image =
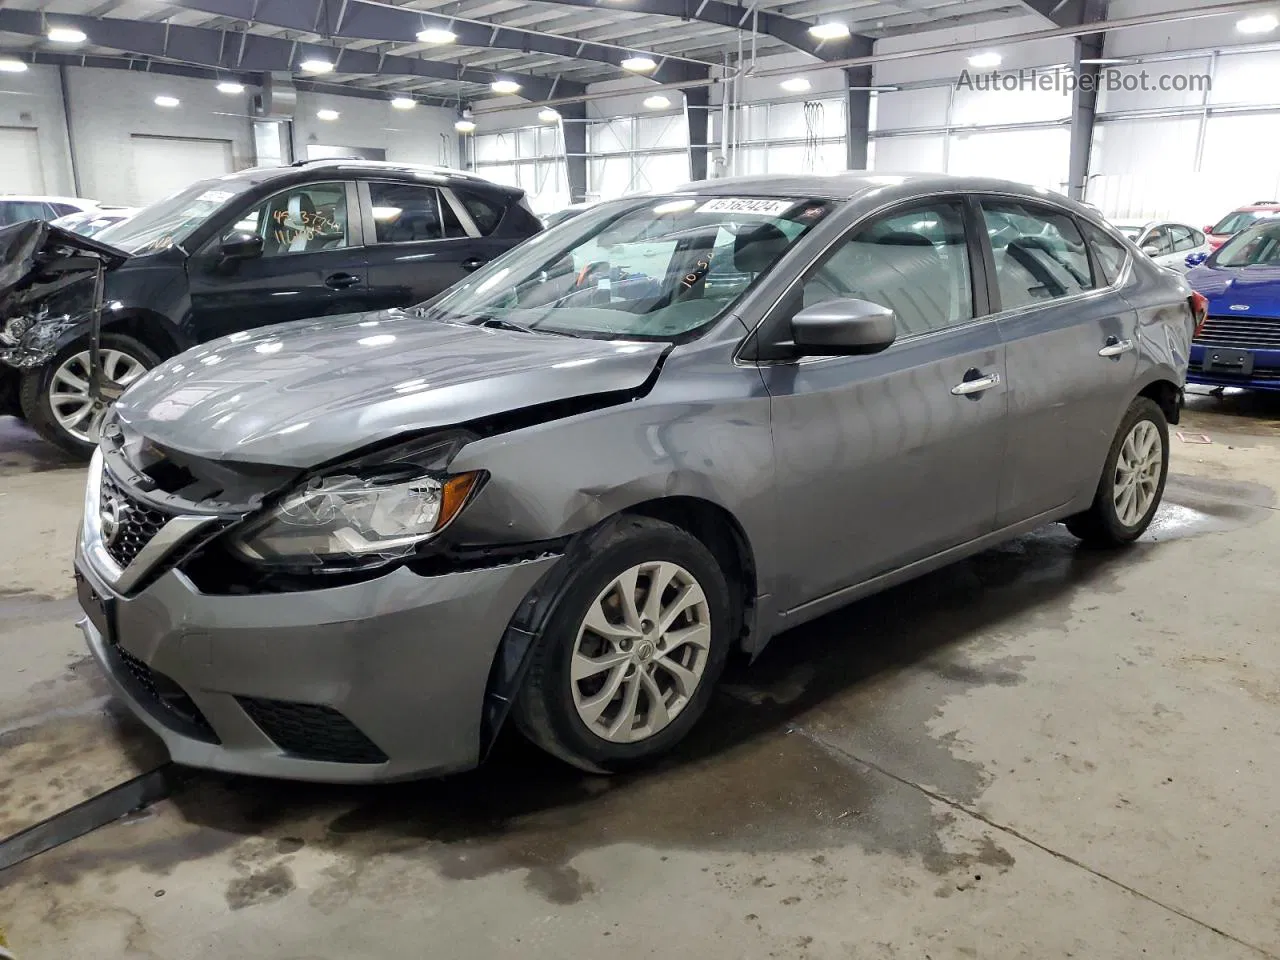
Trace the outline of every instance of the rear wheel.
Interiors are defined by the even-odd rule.
[[[547,620],[514,713],[518,726],[536,743],[565,760],[590,770],[613,772],[656,758],[681,740],[705,710],[723,668],[734,632],[728,585],[714,557],[701,542],[676,526],[650,518],[624,517],[603,530]]]
[[[1132,542],[1142,535],[1150,524],[1161,502],[1167,477],[1169,452],[1167,422],[1159,405],[1145,397],[1138,397],[1131,405],[1114,439],[1090,510],[1066,520],[1067,529],[1087,543],[1098,546],[1118,546]]]
[[[93,450],[91,431],[106,409],[94,401],[90,391],[90,353],[88,340],[82,338],[62,349],[48,364],[24,375],[21,387],[21,403],[24,415],[33,428],[45,439],[74,456],[87,458]],[[117,334],[104,334],[99,345],[104,379],[127,387],[160,362],[159,355],[134,338]]]

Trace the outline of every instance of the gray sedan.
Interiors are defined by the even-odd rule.
[[[1204,302],[1089,210],[1043,191],[994,180],[851,173],[834,177],[726,179],[599,205],[521,245],[427,306],[260,328],[208,343],[154,369],[130,387],[107,420],[90,473],[76,563],[87,642],[121,698],[165,740],[176,762],[222,770],[315,780],[368,781],[456,771],[478,764],[507,720],[549,751],[588,770],[619,771],[667,751],[701,718],[730,652],[756,654],[778,633],[869,594],[1055,520],[1091,544],[1121,546],[1143,534],[1161,500],[1193,333]]]

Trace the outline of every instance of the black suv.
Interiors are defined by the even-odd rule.
[[[195,184],[94,237],[123,255],[106,276],[100,358],[104,377],[125,386],[162,360],[212,338],[277,322],[411,305],[432,298],[481,265],[539,231],[542,225],[525,203],[523,192],[453,170],[358,160],[324,160],[273,168],[257,168]],[[34,302],[25,297],[22,311],[0,315],[0,412],[23,415],[42,436],[69,452],[88,455],[90,428],[98,412],[89,393],[89,319],[93,283],[79,283],[79,295]]]

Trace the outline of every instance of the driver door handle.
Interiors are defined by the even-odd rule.
[[[1128,352],[1132,351],[1135,347],[1134,342],[1128,339],[1122,340],[1114,336],[1109,336],[1106,341],[1106,344],[1099,350],[1098,355],[1105,358],[1117,358]]]
[[[346,273],[335,273],[326,278],[324,282],[329,288],[337,290],[345,289],[358,284],[361,282],[360,277]]]
[[[462,268],[468,272],[472,272],[484,265],[485,261],[477,257],[473,257],[465,260],[461,263]]]
[[[992,373],[970,380],[966,380],[952,388],[951,393],[956,396],[973,396],[981,394],[998,385],[1001,381],[999,373]]]

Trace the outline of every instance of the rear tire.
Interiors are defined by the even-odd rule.
[[[704,713],[726,661],[740,613],[732,608],[728,583],[714,556],[702,543],[679,527],[649,517],[616,517],[595,533],[538,638],[531,665],[512,714],[519,728],[534,743],[575,766],[597,773],[621,772],[658,758],[683,738]]]
[[[20,402],[24,416],[40,436],[63,451],[79,459],[88,459],[94,449],[88,433],[91,423],[104,411],[94,409],[88,391],[89,359],[89,339],[81,338],[64,347],[46,365],[23,374],[20,390]],[[151,349],[136,339],[122,334],[104,333],[100,341],[105,374],[119,378],[127,385],[161,362],[161,358]]]
[[[1148,397],[1138,397],[1133,401],[1121,423],[1109,451],[1093,503],[1088,510],[1066,520],[1069,531],[1089,545],[1099,547],[1117,547],[1136,541],[1148,528],[1161,502],[1168,474],[1169,444],[1168,425],[1162,409]]]

